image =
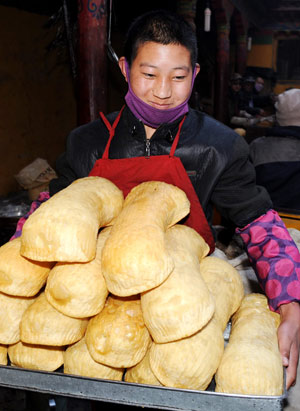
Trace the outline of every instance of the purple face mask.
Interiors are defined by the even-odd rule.
[[[255,83],[255,88],[257,92],[263,91],[262,90],[264,87],[264,85],[260,83]]]
[[[196,67],[194,70],[192,80],[190,93],[188,97],[184,102],[177,106],[173,108],[164,110],[153,107],[149,105],[136,96],[132,90],[130,83],[129,68],[127,61],[125,61],[125,66],[128,84],[128,91],[125,97],[125,100],[128,106],[134,115],[146,125],[153,128],[157,128],[163,123],[170,123],[174,121],[188,112],[188,101],[190,97],[196,75]]]

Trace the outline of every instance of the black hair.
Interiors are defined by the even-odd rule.
[[[184,46],[185,48],[189,50],[191,57],[191,62],[193,69],[197,61],[197,40],[195,32],[188,22],[182,17],[170,11],[164,10],[157,10],[148,12],[138,17],[133,21],[128,30],[125,42],[124,53],[125,57],[130,67],[137,54],[139,46],[147,42],[154,42],[166,45],[171,44],[176,44]]]

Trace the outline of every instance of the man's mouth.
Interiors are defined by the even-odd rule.
[[[162,103],[150,102],[150,105],[154,107],[162,110],[166,110],[170,108],[171,108],[171,104],[170,103],[166,104],[168,103]]]

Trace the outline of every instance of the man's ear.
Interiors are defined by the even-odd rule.
[[[127,83],[127,78],[125,66],[125,57],[120,57],[119,60],[118,64],[119,64],[120,69],[122,73],[125,78],[125,79]]]
[[[200,64],[198,63],[197,62],[195,66],[196,72],[196,77],[200,71]]]

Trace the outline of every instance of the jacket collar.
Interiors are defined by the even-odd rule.
[[[142,122],[136,118],[127,105],[126,105],[122,115],[124,121],[127,128],[133,137],[137,139],[145,138],[145,131],[144,126]],[[156,130],[151,139],[167,139],[172,142],[176,135],[180,121],[182,120],[183,116],[171,123],[165,123],[161,125]],[[188,116],[189,113],[185,114]]]

